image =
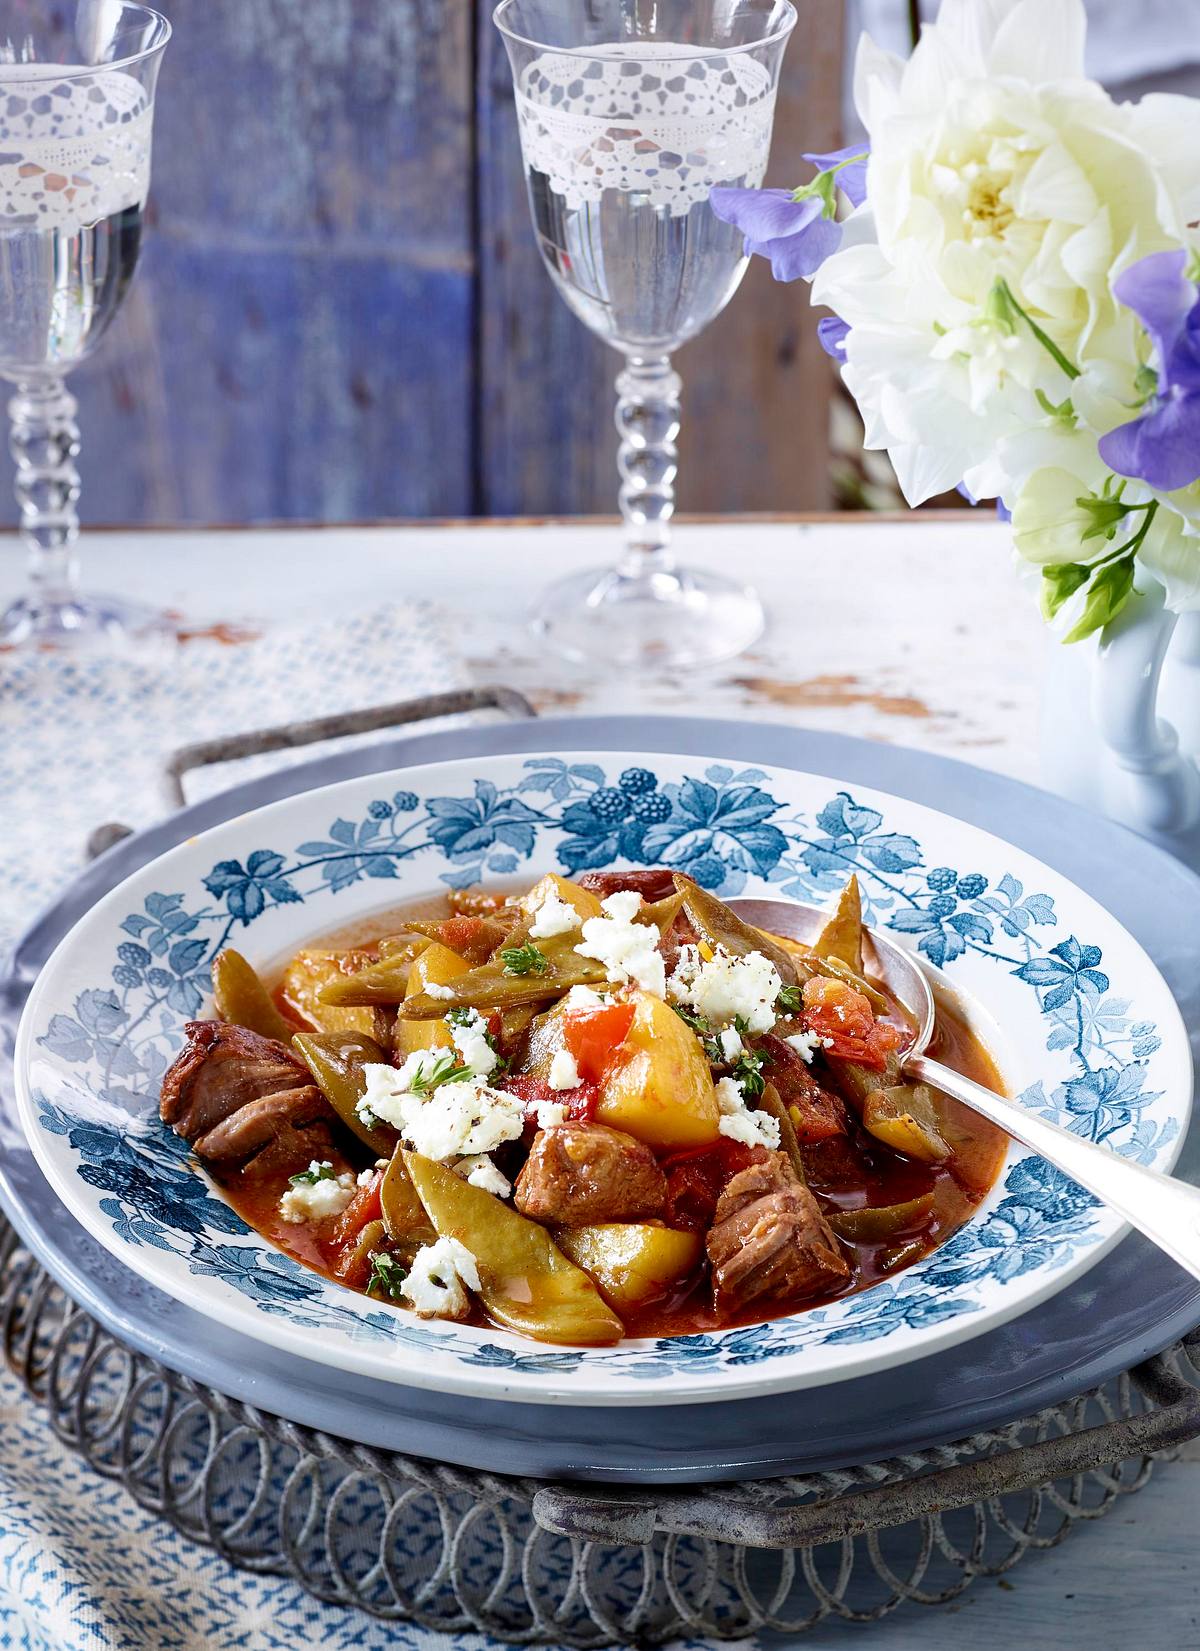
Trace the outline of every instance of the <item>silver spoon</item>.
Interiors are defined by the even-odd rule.
[[[1014,1101],[997,1094],[924,1054],[935,1029],[935,1000],[925,972],[908,952],[873,930],[866,930],[882,984],[911,1016],[918,1030],[912,1043],[900,1058],[904,1077],[927,1084],[960,1101],[1048,1160],[1116,1212],[1200,1280],[1200,1188],[1126,1159],[1055,1124],[1031,1114]],[[811,945],[829,920],[829,913],[810,905],[772,900],[738,899],[728,903],[743,922]]]

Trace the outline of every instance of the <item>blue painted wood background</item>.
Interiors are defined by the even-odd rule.
[[[160,80],[150,234],[133,294],[98,354],[72,378],[81,406],[85,521],[134,523],[232,522],[588,512],[616,507],[611,382],[618,361],[571,317],[540,268],[529,228],[507,64],[484,0],[166,0],[175,31]],[[680,504],[696,511],[813,508],[825,503],[827,365],[813,346],[811,319],[798,289],[779,289],[756,267],[726,314],[679,358],[686,385]],[[810,0],[790,52],[776,141],[774,182],[792,179],[788,158],[836,140],[841,0]]]

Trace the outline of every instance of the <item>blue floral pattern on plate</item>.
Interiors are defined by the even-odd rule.
[[[933,1329],[991,1306],[1020,1279],[1042,1284],[1114,1234],[1114,1221],[1072,1182],[1033,1155],[1017,1156],[981,1214],[921,1263],[854,1298],[752,1327],[599,1350],[546,1349],[445,1324],[431,1325],[348,1293],[256,1238],[190,1163],[185,1144],[158,1123],[152,1106],[162,1074],[182,1042],[182,1024],[204,1009],[212,957],[282,908],[303,907],[294,938],[336,921],[336,897],[379,883],[377,905],[440,882],[456,889],[557,867],[569,874],[624,863],[672,866],[725,897],[748,889],[819,903],[857,871],[871,922],[907,939],[932,964],[952,972],[968,957],[1019,984],[1042,1032],[1041,1076],[1020,1097],[1032,1109],[1145,1164],[1165,1162],[1181,1123],[1151,1078],[1163,1034],[1110,980],[1111,965],[1093,934],[1066,932],[1055,895],[1030,888],[1010,870],[931,864],[915,831],[893,829],[875,800],[835,790],[814,807],[794,806],[778,794],[808,778],[676,761],[683,777],[662,777],[668,759],[610,769],[596,761],[542,756],[485,765],[509,782],[482,775],[449,795],[436,792],[439,769],[426,770],[426,786],[373,796],[296,845],[257,829],[259,815],[239,823],[244,851],[192,872],[196,892],[152,888],[119,917],[108,973],[47,1014],[33,1038],[66,1082],[31,1095],[40,1133],[63,1143],[76,1176],[96,1193],[108,1243],[136,1267],[136,1252],[159,1251],[302,1331],[339,1331],[350,1343],[437,1350],[468,1370],[511,1376],[569,1376],[584,1367],[636,1384],[679,1380]],[[1003,847],[955,823],[965,840]],[[360,799],[363,784],[338,789]]]

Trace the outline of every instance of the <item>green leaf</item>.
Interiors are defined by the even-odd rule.
[[[780,1016],[792,1015],[798,1013],[802,1006],[802,987],[798,986],[784,986],[780,991],[776,999],[775,1006],[776,1014]]]
[[[1051,620],[1071,596],[1086,583],[1091,574],[1091,567],[1075,563],[1066,563],[1047,566],[1042,569],[1043,582],[1041,594],[1041,607],[1044,619]]]
[[[1101,629],[1113,620],[1127,603],[1133,591],[1135,558],[1131,555],[1103,567],[1094,577],[1088,591],[1082,618],[1063,640],[1067,643],[1073,643],[1081,640]]]

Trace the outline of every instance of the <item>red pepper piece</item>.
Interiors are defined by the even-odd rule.
[[[326,1244],[331,1253],[339,1252],[347,1243],[352,1242],[368,1223],[382,1218],[381,1190],[384,1173],[377,1171],[370,1182],[358,1189],[331,1229]]]
[[[599,1008],[567,1012],[564,1018],[564,1039],[566,1047],[573,1057],[580,1077],[586,1083],[601,1084],[620,1046],[627,1038],[635,1017],[636,1007],[633,1003],[619,1003]]]

